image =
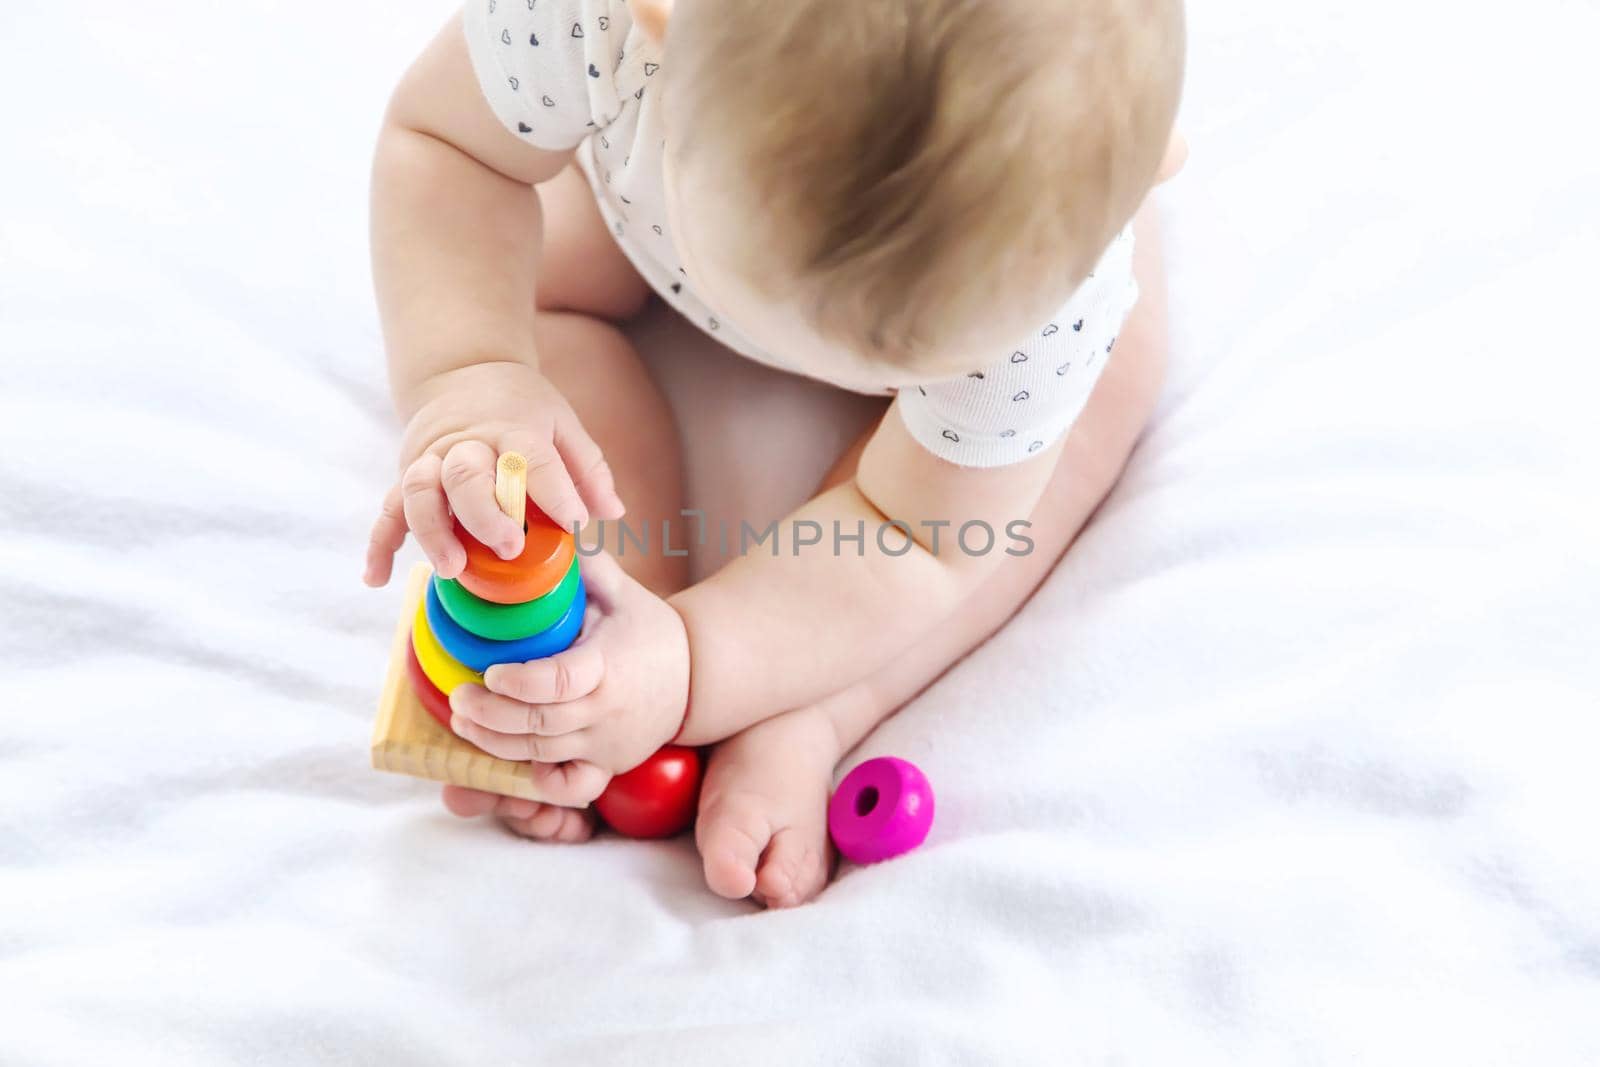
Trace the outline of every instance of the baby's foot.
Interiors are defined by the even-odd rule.
[[[565,842],[582,842],[593,835],[595,818],[591,811],[492,794],[452,785],[445,785],[442,797],[445,807],[455,815],[468,818],[492,813],[516,834],[539,840]]]
[[[826,809],[839,747],[830,721],[816,709],[799,709],[758,724],[718,744],[711,755],[702,791],[696,833],[708,887],[730,900],[752,896],[767,907],[791,907],[813,899],[827,883],[832,866],[832,851],[826,832]]]

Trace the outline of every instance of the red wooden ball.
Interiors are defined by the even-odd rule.
[[[695,748],[666,745],[632,770],[614,777],[605,791],[595,802],[596,809],[605,822],[620,834],[635,838],[665,838],[681,833],[693,823],[696,812],[702,767],[699,751]]]

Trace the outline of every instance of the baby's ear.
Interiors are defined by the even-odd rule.
[[[627,0],[634,21],[658,47],[663,44],[673,6],[673,0]]]

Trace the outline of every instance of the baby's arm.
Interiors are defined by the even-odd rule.
[[[870,439],[854,478],[817,496],[780,524],[779,556],[753,550],[705,581],[671,598],[688,630],[693,665],[688,710],[680,740],[691,745],[717,740],[787,709],[804,706],[882,668],[936,624],[948,617],[1004,558],[1007,524],[1029,518],[1053,472],[1061,441],[1022,463],[998,468],[962,468],[937,458],[912,437],[897,412],[890,410]],[[956,545],[960,525],[976,519],[996,533],[991,551],[971,556]],[[817,523],[823,532],[822,542],[794,554],[794,530],[806,523]],[[833,525],[852,537],[860,524],[865,533],[859,555],[853,540],[834,553]],[[893,519],[913,535],[890,528],[880,546],[878,530]]]
[[[470,533],[508,557],[521,550],[522,533],[495,506],[492,490],[496,452],[521,451],[530,460],[529,493],[540,507],[563,525],[622,513],[599,450],[557,391],[539,374],[534,341],[536,269],[540,254],[541,207],[532,185],[558,174],[572,153],[544,151],[516,139],[496,120],[477,86],[459,25],[453,19],[412,66],[393,95],[379,138],[373,169],[371,221],[374,276],[397,408],[408,423],[402,454],[404,474],[386,501],[368,552],[367,581],[382,584],[408,528],[440,574],[452,578],[466,562],[464,550],[450,528],[451,509]]]
[[[483,687],[461,687],[455,730],[492,755],[549,764],[580,760],[614,772],[633,767],[668,739],[694,745],[715,742],[785,711],[809,704],[878,671],[950,615],[1005,556],[1007,525],[1029,517],[1052,473],[1059,443],[1020,464],[994,469],[961,468],[935,457],[909,434],[898,412],[890,411],[864,449],[853,479],[823,492],[778,525],[776,551],[754,550],[705,581],[662,602],[602,554],[585,562],[590,609],[582,637],[570,650],[548,659],[490,667]],[[971,556],[957,548],[960,526],[978,520],[996,532],[993,551]],[[861,538],[834,554],[834,527]],[[561,803],[592,800],[562,794]],[[805,530],[807,545],[796,545],[799,530]]]
[[[1050,481],[1066,440],[1065,435],[1023,463],[997,468],[963,468],[939,459],[916,441],[892,408],[877,428],[860,459],[855,478],[822,493],[784,521],[780,558],[751,553],[672,599],[687,626],[693,662],[688,710],[681,738],[686,744],[711,742],[786,710],[807,705],[877,672],[950,617],[1005,557],[1008,524],[1031,517]],[[891,518],[907,523],[917,540],[902,556],[885,554],[874,532]],[[995,544],[988,553],[970,557],[956,542],[962,523],[978,519],[995,532]],[[1156,181],[1165,181],[1181,169],[1188,155],[1186,141],[1174,130]],[[806,519],[822,526],[823,542],[793,559],[791,531]],[[861,555],[851,541],[834,557],[833,523],[851,535],[862,522],[867,530]],[[858,739],[875,720],[834,724],[840,732]],[[892,535],[884,540],[891,554],[903,550]],[[1159,290],[1158,271],[1142,283]]]

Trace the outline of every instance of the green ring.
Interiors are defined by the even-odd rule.
[[[579,558],[575,554],[569,569],[553,590],[538,598],[518,604],[499,604],[482,599],[467,590],[456,580],[433,579],[442,606],[451,619],[473,634],[489,640],[519,640],[544,631],[564,617],[579,585]]]

